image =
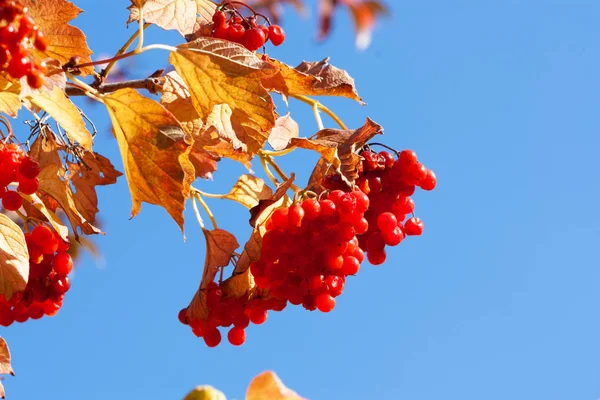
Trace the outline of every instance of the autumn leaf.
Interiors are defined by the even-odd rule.
[[[262,179],[255,176],[254,175],[244,174],[238,180],[228,194],[224,196],[224,198],[235,201],[250,209],[258,204],[260,200],[270,199],[272,195],[272,190]]]
[[[5,74],[0,74],[0,111],[14,118],[16,117],[18,112],[21,107],[21,103],[19,95],[21,88],[19,83],[13,82],[6,78]]]
[[[6,215],[0,213],[0,293],[9,301],[15,291],[23,291],[27,285],[29,272],[29,255],[22,229]]]
[[[285,200],[285,195],[295,179],[295,174],[292,173],[289,179],[281,184],[270,198],[266,199],[261,199],[257,205],[250,210],[251,217],[250,220],[250,225],[254,228],[262,225],[274,210],[279,205]]]
[[[272,130],[268,138],[268,142],[275,151],[277,151],[285,149],[293,138],[297,138],[299,135],[299,129],[298,125],[291,117],[288,112],[286,115],[277,119],[275,126]]]
[[[238,274],[247,271],[251,263],[259,260],[261,255],[262,249],[262,238],[264,234],[264,228],[260,226],[258,227],[260,228],[254,229],[249,239],[244,246],[244,249],[237,262],[235,266],[234,273]]]
[[[357,168],[361,159],[357,152],[369,140],[377,134],[381,134],[384,128],[367,117],[365,125],[357,129],[353,130],[324,129],[316,133],[316,139],[313,140],[303,139],[294,140],[289,144],[317,151],[323,155],[312,173],[307,188],[318,191],[317,187],[321,181],[316,178],[322,178],[328,174],[335,172],[341,175],[342,179],[350,186],[354,185],[354,181],[358,176]],[[335,153],[331,153],[331,148],[335,148]]]
[[[99,211],[98,206],[98,200],[96,192],[96,186],[103,186],[117,183],[117,178],[123,174],[116,170],[108,158],[96,153],[84,152],[79,163],[68,163],[71,183],[76,189],[74,197],[76,206],[86,220],[91,222],[95,221],[96,215]]]
[[[67,150],[63,145],[57,143],[54,135],[48,126],[42,125],[40,131],[40,133],[32,144],[28,155],[39,163],[41,170],[48,165],[62,165],[62,161],[59,150]]]
[[[217,5],[216,3],[209,0],[195,0],[197,7],[197,15],[195,23],[191,34],[184,37],[188,42],[196,39],[202,36],[210,36],[212,32],[212,17],[215,13]]]
[[[143,96],[133,89],[122,89],[104,97],[119,146],[128,183],[132,198],[132,218],[139,213],[142,202],[162,206],[177,223],[182,231],[184,222],[183,214],[185,202],[189,196],[191,183],[194,179],[194,168],[189,159],[190,146],[185,142],[183,129],[173,115],[158,103]]]
[[[220,391],[211,386],[205,385],[203,386],[199,386],[194,389],[185,396],[184,400],[226,400],[225,395]]]
[[[9,349],[5,339],[0,337],[0,374],[9,374],[14,376],[14,372],[11,365],[11,357]],[[0,398],[5,399],[5,392],[2,383],[0,383]]]
[[[256,291],[256,286],[253,275],[251,274],[250,269],[245,269],[247,270],[240,274],[235,274],[227,279],[221,284],[221,288],[223,292],[224,296],[228,297],[237,298],[244,296],[253,296]]]
[[[41,92],[33,95],[29,99],[34,105],[42,109],[52,116],[64,129],[67,135],[73,142],[77,142],[86,149],[91,151],[93,139],[86,126],[80,112],[77,108],[60,88],[54,87],[51,93]]]
[[[98,234],[102,232],[91,224],[81,213],[77,208],[73,192],[68,181],[64,176],[64,171],[59,165],[53,164],[49,164],[42,169],[38,177],[40,183],[39,188],[39,192],[45,194],[58,203],[60,207],[65,213],[72,227],[76,239],[78,238],[77,229],[79,227],[84,234]],[[52,209],[46,200],[42,197],[47,207]]]
[[[52,211],[47,207],[37,194],[27,195],[21,194],[24,200],[23,206],[27,212],[27,217],[36,217],[49,222],[54,229],[64,241],[68,241],[69,237],[69,229],[62,222],[60,218]],[[43,218],[33,214],[33,210],[37,210]]]
[[[262,85],[262,80],[272,75],[276,71],[273,66],[259,59],[255,54],[240,46],[231,42],[212,38],[200,38],[193,42],[178,47],[176,52],[171,53],[170,62],[189,88],[193,106],[202,120],[207,120],[215,111],[215,106],[226,104],[232,114],[228,116],[236,136],[247,148],[248,152],[255,153],[263,147],[275,122],[274,104],[268,92]],[[223,105],[220,112],[229,112]]]
[[[306,400],[298,395],[297,393],[286,387],[277,375],[272,371],[265,371],[254,378],[251,382],[247,390],[246,396],[246,400]]]
[[[200,134],[204,124],[198,113],[193,106],[189,89],[187,85],[182,79],[177,72],[173,71],[164,76],[164,80],[160,88],[161,92],[160,103],[177,118],[188,134],[192,136],[196,136]]]
[[[358,94],[354,81],[346,71],[335,67],[329,64],[329,57],[317,62],[308,62],[304,61],[295,68],[274,59],[268,61],[277,68],[277,73],[263,80],[264,86],[269,90],[278,92],[285,96],[303,95],[308,96],[337,96],[349,98],[363,104],[362,100]]]
[[[176,30],[183,36],[187,35],[192,33],[196,22],[196,16],[198,12],[198,6],[195,0],[147,0],[143,6],[143,16],[145,22],[154,24],[166,30]],[[130,14],[127,24],[139,20],[139,6],[135,4],[129,6]]]
[[[40,30],[44,35],[48,42],[47,49],[43,52],[33,49],[34,55],[42,59],[51,58],[58,60],[64,64],[68,62],[72,57],[79,57],[79,63],[86,63],[91,62],[90,56],[92,52],[88,47],[85,34],[79,29],[68,24],[71,20],[75,18],[80,14],[82,10],[66,0],[21,0],[21,3],[29,9],[29,15],[34,19]],[[93,73],[93,67],[86,67],[81,69],[82,74],[85,75]]]
[[[206,319],[208,312],[206,300],[205,290],[209,283],[213,281],[220,268],[223,268],[229,264],[234,252],[240,246],[233,234],[221,229],[208,230],[203,228],[206,244],[206,253],[202,279],[199,288],[187,309],[187,317],[191,319]]]

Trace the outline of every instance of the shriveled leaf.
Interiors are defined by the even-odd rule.
[[[29,255],[25,240],[24,235],[19,226],[4,214],[0,214],[0,294],[9,300],[15,291],[23,291],[27,285],[29,273]]]
[[[226,400],[225,395],[220,391],[211,386],[205,385],[203,386],[199,386],[194,389],[185,396],[184,400]]]
[[[64,146],[56,142],[55,137],[46,125],[42,125],[40,133],[32,144],[28,155],[40,164],[41,169],[48,165],[62,165],[62,161],[59,150],[67,150]]]
[[[248,270],[251,263],[260,259],[262,248],[262,238],[264,234],[264,230],[261,226],[257,229],[254,229],[250,237],[244,246],[244,249],[242,253],[235,266],[234,273],[242,273]]]
[[[71,20],[75,18],[80,14],[82,10],[66,0],[20,0],[24,5],[28,7],[29,13],[33,18],[45,36],[48,42],[48,48],[43,52],[36,50],[33,51],[36,56],[43,59],[50,58],[58,60],[64,64],[68,62],[72,57],[79,57],[79,62],[84,63],[91,62],[90,56],[92,52],[88,47],[85,34],[79,29],[68,24]],[[92,67],[86,67],[81,69],[82,75],[90,74],[94,71]]]
[[[103,186],[117,183],[117,178],[123,174],[116,170],[109,159],[97,153],[85,152],[82,157],[80,163],[69,163],[70,176],[71,182],[76,190],[74,197],[77,208],[86,219],[91,222],[95,221],[98,210],[98,200],[96,192],[96,186]]]
[[[176,52],[171,53],[170,61],[189,88],[193,105],[201,119],[206,121],[215,111],[215,106],[226,104],[231,111],[231,115],[224,114],[229,118],[236,137],[247,147],[248,152],[255,153],[262,148],[275,122],[274,104],[266,89],[262,85],[262,80],[273,74],[276,70],[273,66],[259,59],[255,54],[240,46],[231,42],[212,38],[200,38],[193,42],[180,46]],[[222,107],[218,112],[220,117],[226,108]]]
[[[27,195],[20,194],[24,200],[24,207],[29,217],[36,216],[30,211],[36,210],[42,215],[44,220],[48,221],[54,229],[61,237],[63,240],[67,241],[69,237],[69,232],[68,227],[64,225],[59,217],[52,211],[47,207],[37,194]]]
[[[4,74],[0,74],[0,111],[12,117],[16,117],[18,112],[21,107],[21,102],[19,98],[19,94],[21,89],[19,83],[10,81]]]
[[[0,336],[0,374],[9,374],[14,376],[14,371],[11,364],[11,355],[6,340]]]
[[[264,86],[269,90],[278,92],[286,96],[295,95],[320,96],[337,96],[349,98],[363,104],[362,100],[358,94],[354,81],[346,71],[335,67],[329,63],[329,57],[317,62],[308,62],[304,61],[295,68],[276,60],[272,59],[268,61],[277,68],[277,73],[271,77],[263,80]]]
[[[192,33],[196,22],[196,16],[198,12],[198,6],[195,0],[147,0],[143,7],[143,16],[145,22],[154,24],[166,30],[175,30],[184,36]],[[134,4],[128,8],[131,12],[127,24],[139,20],[139,6]]]
[[[259,201],[269,199],[272,195],[272,190],[262,179],[255,176],[254,175],[244,174],[238,180],[229,193],[224,197],[237,202],[250,209],[258,205]]]
[[[268,141],[272,148],[277,151],[285,149],[293,138],[297,138],[299,135],[299,129],[298,125],[291,117],[288,112],[286,115],[277,119],[275,126],[271,132],[269,136]]]
[[[274,210],[274,206],[284,199],[287,191],[290,187],[295,179],[295,174],[292,173],[289,179],[281,184],[270,198],[260,200],[258,204],[250,210],[250,225],[255,228],[263,224]]]
[[[256,287],[253,275],[251,274],[249,268],[246,271],[240,274],[236,274],[225,280],[221,286],[223,293],[226,297],[231,297],[235,298],[250,294]]]
[[[340,174],[342,178],[351,187],[358,176],[357,167],[361,160],[356,151],[363,147],[365,143],[377,134],[381,134],[384,128],[367,117],[365,125],[360,128],[353,130],[324,129],[318,132],[315,140],[311,140],[303,139],[298,141],[297,145],[317,151],[321,153],[323,161],[319,161],[311,176],[308,188],[313,188],[312,186],[317,182],[312,180],[317,176],[333,172]],[[322,147],[326,144],[332,146],[336,149],[332,159],[328,147]]]
[[[202,36],[211,36],[212,28],[212,17],[216,10],[217,4],[209,0],[195,0],[197,7],[197,11],[198,11],[195,23],[191,34],[185,36],[187,41],[191,41],[198,38]]]
[[[206,244],[205,261],[202,279],[199,288],[187,309],[187,317],[191,319],[206,319],[208,312],[208,308],[206,302],[206,292],[205,290],[209,283],[213,281],[220,268],[227,266],[232,258],[234,252],[239,246],[239,245],[234,235],[224,230],[220,229],[208,230],[203,228]]]
[[[265,371],[254,378],[251,382],[247,390],[246,396],[246,400],[306,400],[290,389],[286,387],[277,375],[272,371]]]
[[[29,98],[34,105],[42,109],[52,116],[65,130],[71,140],[78,143],[86,149],[91,151],[93,139],[86,126],[81,114],[77,108],[60,88],[54,87],[51,93],[40,92],[34,95]]]
[[[38,89],[34,89],[28,84],[26,75],[20,79],[21,88],[20,95],[20,99],[25,98],[41,92],[51,93],[55,86],[64,91],[66,84],[66,75],[62,68],[62,64],[58,60],[50,59],[46,61],[48,73],[44,80],[44,83],[42,87]]]
[[[76,239],[78,238],[77,229],[79,227],[84,234],[98,234],[102,232],[87,220],[77,208],[73,192],[68,181],[64,176],[64,172],[60,166],[55,164],[49,164],[42,169],[38,177],[40,184],[38,191],[50,197],[50,200],[56,202],[65,213],[71,225]],[[53,207],[49,203],[49,199],[42,197],[44,204],[50,209],[54,211]]]
[[[115,134],[118,142],[133,203],[132,218],[139,213],[142,202],[163,206],[183,231],[184,218],[183,214],[185,202],[189,196],[191,183],[194,179],[194,170],[189,158],[190,146],[185,142],[183,129],[173,115],[158,103],[143,96],[133,89],[122,89],[104,97],[112,121]]]

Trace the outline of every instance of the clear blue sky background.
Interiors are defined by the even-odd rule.
[[[0,330],[11,346],[17,377],[5,380],[10,399],[88,400],[103,399],[180,398],[197,384],[213,384],[233,399],[242,399],[249,380],[263,370],[274,369],[288,385],[312,400],[353,399],[405,400],[593,400],[600,397],[600,301],[598,152],[600,120],[600,2],[593,0],[546,0],[426,1],[393,1],[394,16],[378,27],[373,45],[363,54],[354,50],[348,16],[340,12],[332,38],[322,46],[314,43],[315,19],[302,20],[290,11],[286,23],[288,42],[271,54],[292,64],[332,56],[332,64],[349,70],[368,106],[363,108],[347,100],[324,100],[352,126],[358,127],[368,115],[385,127],[385,141],[396,148],[413,148],[438,175],[439,185],[435,192],[416,194],[417,214],[425,220],[425,234],[394,249],[384,267],[364,266],[357,277],[349,280],[335,310],[327,315],[292,308],[270,316],[266,325],[249,327],[247,343],[239,349],[226,344],[210,350],[177,321],[177,311],[191,299],[201,275],[205,243],[188,209],[187,243],[164,210],[145,204],[139,217],[129,221],[131,203],[124,178],[115,186],[99,190],[106,237],[98,238],[104,261],[86,258],[79,264],[64,306],[57,316]],[[125,30],[127,1],[77,0],[85,11],[76,22],[88,33],[90,46],[98,53],[113,53],[134,29]],[[243,238],[249,233],[246,213],[239,205],[212,201],[220,225]],[[116,158],[117,145],[110,137],[106,112],[97,106],[89,112],[101,128],[97,150]],[[225,192],[244,169],[225,162],[212,183],[197,184],[209,192]],[[282,162],[286,171],[296,170],[303,180],[316,158],[303,152]],[[309,109],[293,101],[290,109],[307,137],[317,129]],[[166,64],[167,53],[156,52],[142,59],[140,77]],[[151,28],[147,42],[175,42],[177,36]]]

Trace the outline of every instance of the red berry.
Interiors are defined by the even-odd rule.
[[[31,69],[27,74],[27,82],[28,84],[31,88],[38,89],[42,87],[44,83],[44,75],[40,70],[36,69]]]
[[[72,271],[73,265],[73,261],[71,256],[67,253],[63,252],[58,252],[54,257],[52,261],[52,267],[57,274],[68,275]]]
[[[319,216],[321,212],[321,207],[318,201],[314,199],[307,199],[302,202],[302,207],[304,211],[304,217],[305,219],[310,221],[314,220],[319,217]]]
[[[330,294],[326,293],[321,293],[316,297],[315,302],[318,309],[322,312],[329,312],[333,310],[335,306],[336,302],[336,301]]]
[[[15,211],[22,207],[22,199],[21,197],[17,192],[13,191],[7,191],[2,197],[2,204],[5,209],[9,211]]]
[[[70,280],[68,276],[60,274],[56,274],[52,280],[51,285],[52,289],[55,294],[63,294],[67,292],[70,288]]]
[[[297,227],[301,226],[302,220],[305,216],[305,212],[301,205],[294,205],[289,208],[288,217],[288,222],[291,227]]]
[[[404,238],[404,233],[400,227],[396,226],[393,230],[384,232],[382,232],[382,236],[386,245],[389,246],[397,246]]]
[[[213,23],[217,26],[221,26],[225,25],[227,18],[225,12],[221,11],[216,11],[212,18]]]
[[[228,29],[229,25],[228,24],[224,24],[222,25],[216,26],[213,33],[213,37],[220,39],[228,39]]]
[[[371,264],[375,266],[380,265],[384,263],[386,259],[386,253],[384,249],[380,249],[382,250],[372,251],[368,251],[367,256],[368,259]]]
[[[352,256],[349,256],[344,258],[343,269],[345,275],[355,275],[360,269],[360,263],[358,259]]]
[[[323,200],[320,202],[321,214],[321,215],[325,217],[329,217],[336,213],[336,206],[334,202],[328,199],[327,200]]]
[[[220,344],[221,340],[221,334],[219,330],[215,328],[210,330],[206,332],[205,333],[203,337],[205,342],[207,346],[212,348],[217,346]]]
[[[379,229],[382,233],[392,232],[398,225],[397,219],[393,213],[389,212],[384,212],[378,216],[377,221],[377,225]]]
[[[424,225],[422,220],[419,218],[414,217],[406,221],[404,225],[404,231],[407,235],[411,235],[418,236],[422,234]]]
[[[400,152],[398,160],[399,164],[404,165],[413,164],[418,162],[418,159],[416,153],[411,150],[407,149]]]
[[[271,25],[269,28],[269,32],[268,36],[270,40],[274,46],[278,46],[282,44],[284,42],[285,38],[285,34],[283,30],[280,26],[276,25]]]
[[[31,239],[37,246],[42,247],[46,246],[47,243],[49,243],[54,239],[55,239],[53,231],[46,225],[37,225],[33,230],[31,235]]]
[[[39,182],[37,178],[29,179],[22,177],[21,177],[20,181],[19,179],[18,191],[26,195],[31,195],[38,191],[39,186]]]
[[[255,308],[250,311],[249,316],[250,319],[253,324],[259,325],[263,323],[267,320],[268,314],[267,310],[259,309]]]
[[[40,166],[38,162],[34,160],[29,157],[24,157],[21,161],[19,168],[19,173],[24,177],[28,179],[34,179],[39,175],[40,171]]]
[[[385,243],[381,233],[377,231],[375,231],[370,234],[367,240],[367,252],[380,251],[384,249],[385,247]]]
[[[246,338],[244,329],[234,327],[233,326],[228,333],[228,339],[231,344],[235,346],[239,346],[243,344],[244,343]]]
[[[230,24],[227,31],[227,36],[230,41],[236,42],[240,42],[244,36],[245,32],[245,28],[240,24],[234,23],[235,24]]]
[[[437,182],[435,173],[431,170],[427,170],[427,174],[426,175],[419,183],[420,187],[424,190],[429,190],[427,191],[433,190],[436,186]]]
[[[287,208],[280,208],[276,210],[272,213],[271,219],[275,227],[279,229],[283,230],[287,229],[289,221],[289,209]]]
[[[31,61],[29,57],[16,57],[12,58],[7,67],[7,71],[13,78],[18,79],[26,75],[29,71],[31,67]]]
[[[187,316],[186,317],[187,312],[187,308],[184,308],[180,310],[178,314],[178,318],[181,323],[185,325],[188,325]]]
[[[246,31],[244,35],[242,43],[248,50],[253,51],[257,50],[264,45],[266,41],[266,37],[264,33],[261,29],[257,28],[253,28]]]

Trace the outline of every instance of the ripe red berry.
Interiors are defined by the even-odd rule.
[[[407,235],[411,235],[418,236],[422,234],[424,225],[422,220],[419,218],[413,217],[406,221],[404,225],[404,231]]]
[[[28,84],[31,88],[38,89],[42,87],[44,83],[44,75],[40,70],[36,69],[31,69],[27,74],[27,82]]]
[[[250,311],[249,316],[250,319],[253,324],[259,325],[263,323],[267,320],[268,314],[267,310],[259,309],[255,308]]]
[[[398,226],[398,222],[396,217],[393,213],[389,212],[384,212],[378,216],[377,221],[377,225],[380,231],[383,233],[391,232]]]
[[[268,36],[270,40],[274,46],[278,46],[282,44],[284,42],[285,38],[285,34],[282,28],[278,25],[271,25],[269,28],[269,34]]]
[[[257,50],[264,45],[266,41],[266,37],[264,33],[261,29],[257,28],[251,28],[245,32],[242,42],[243,44],[248,50],[253,51]]]
[[[29,157],[24,157],[21,161],[19,168],[19,173],[24,177],[28,179],[34,179],[39,175],[40,171],[40,166],[38,162],[34,160]]]
[[[398,161],[400,165],[406,165],[416,163],[418,162],[418,159],[416,153],[411,150],[407,149],[400,152],[398,157]]]
[[[7,67],[7,71],[13,78],[18,79],[26,75],[29,71],[31,67],[31,61],[29,57],[24,56],[22,57],[16,57],[12,58]]]
[[[385,243],[381,233],[378,231],[376,231],[371,233],[367,239],[367,249],[366,247],[367,252],[379,251],[384,249],[385,247]]]
[[[368,250],[367,257],[369,261],[372,265],[376,266],[380,265],[384,263],[386,259],[386,253],[384,249],[380,249],[382,250],[373,251],[369,251]]]
[[[68,253],[62,252],[58,252],[54,257],[52,261],[52,267],[57,274],[68,275],[72,270],[73,266],[73,262],[72,258]]]
[[[5,209],[9,211],[15,211],[22,207],[22,198],[17,192],[13,191],[7,191],[2,197],[2,204]]]
[[[384,232],[382,232],[382,236],[386,245],[389,246],[397,246],[404,238],[404,233],[400,227],[396,226],[393,230]]]
[[[278,229],[284,230],[287,229],[289,221],[289,209],[287,208],[280,208],[276,210],[275,210],[272,215],[270,219],[273,221],[274,226]]]
[[[188,325],[187,316],[186,317],[187,312],[187,308],[184,308],[180,310],[178,314],[178,318],[181,323],[185,325]]]
[[[335,298],[333,298],[330,294],[326,293],[321,293],[316,297],[315,302],[318,309],[322,312],[329,312],[333,310],[335,306],[336,302]]]
[[[348,256],[344,258],[343,269],[345,275],[355,275],[360,269],[360,263],[358,259],[356,257],[352,256]]]
[[[214,28],[213,37],[220,39],[228,39],[228,32],[229,25],[225,23],[226,24],[220,25],[219,25]]]
[[[234,24],[230,24],[227,30],[227,36],[230,41],[236,42],[240,42],[244,36],[246,30],[245,29],[242,25],[237,23],[232,23]]]
[[[227,17],[224,11],[216,11],[212,18],[213,23],[217,26],[222,26],[226,23]]]
[[[51,285],[52,289],[55,294],[63,294],[67,292],[70,288],[70,280],[68,276],[60,274],[56,274],[52,280]]]
[[[437,182],[435,173],[431,170],[427,170],[427,174],[426,175],[419,183],[421,188],[428,191],[433,190],[436,186]]]
[[[37,178],[29,179],[22,177],[21,177],[20,181],[19,179],[18,191],[26,195],[31,195],[38,191],[39,186],[39,182]]]
[[[319,216],[321,212],[321,208],[320,204],[317,200],[313,199],[307,199],[303,201],[302,206],[303,209],[305,214],[304,217],[305,218],[310,221],[314,220],[319,217]]]
[[[37,225],[33,230],[31,234],[31,239],[36,245],[40,247],[44,247],[48,243],[52,241],[55,237],[53,232],[48,226],[44,225]]]
[[[231,344],[235,346],[239,346],[243,344],[244,343],[246,338],[245,331],[246,330],[236,327],[232,327],[228,333],[228,340]]]
[[[205,332],[203,337],[205,342],[207,346],[212,348],[217,346],[220,344],[221,340],[221,334],[219,330],[215,328],[216,329],[212,329]]]
[[[288,216],[288,220],[289,226],[293,227],[297,227],[301,226],[302,221],[305,215],[305,212],[301,205],[294,205],[289,208]]]

